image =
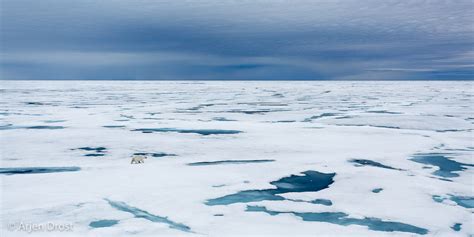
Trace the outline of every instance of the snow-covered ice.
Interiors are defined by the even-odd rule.
[[[99,81],[1,81],[0,135],[1,143],[0,187],[1,236],[161,236],[243,236],[474,236],[473,216],[474,206],[474,136],[474,82],[271,82]],[[143,164],[130,164],[132,155],[149,155]],[[27,224],[40,226],[29,234]],[[46,225],[54,227],[40,229]]]

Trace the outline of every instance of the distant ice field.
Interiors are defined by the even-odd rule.
[[[457,81],[435,82],[359,82],[211,81],[0,81],[0,140],[1,148],[0,179],[0,236],[280,236],[474,236],[474,83]],[[131,164],[132,155],[143,155],[148,157],[143,164]]]

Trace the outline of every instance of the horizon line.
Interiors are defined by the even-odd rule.
[[[0,79],[0,81],[474,81],[474,78],[470,79]]]

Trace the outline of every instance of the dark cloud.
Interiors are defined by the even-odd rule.
[[[473,55],[474,25],[472,18],[474,2],[470,0],[452,0],[412,1],[394,0],[384,1],[368,0],[364,1],[348,0],[343,1],[307,0],[200,0],[179,1],[165,0],[156,1],[146,0],[74,1],[52,0],[0,0],[2,8],[1,17],[1,78],[6,79],[306,79],[471,79],[474,70]]]

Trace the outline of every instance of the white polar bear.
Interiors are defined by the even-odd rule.
[[[147,156],[141,155],[135,155],[132,157],[131,164],[135,164],[144,163],[144,160],[147,159]]]

